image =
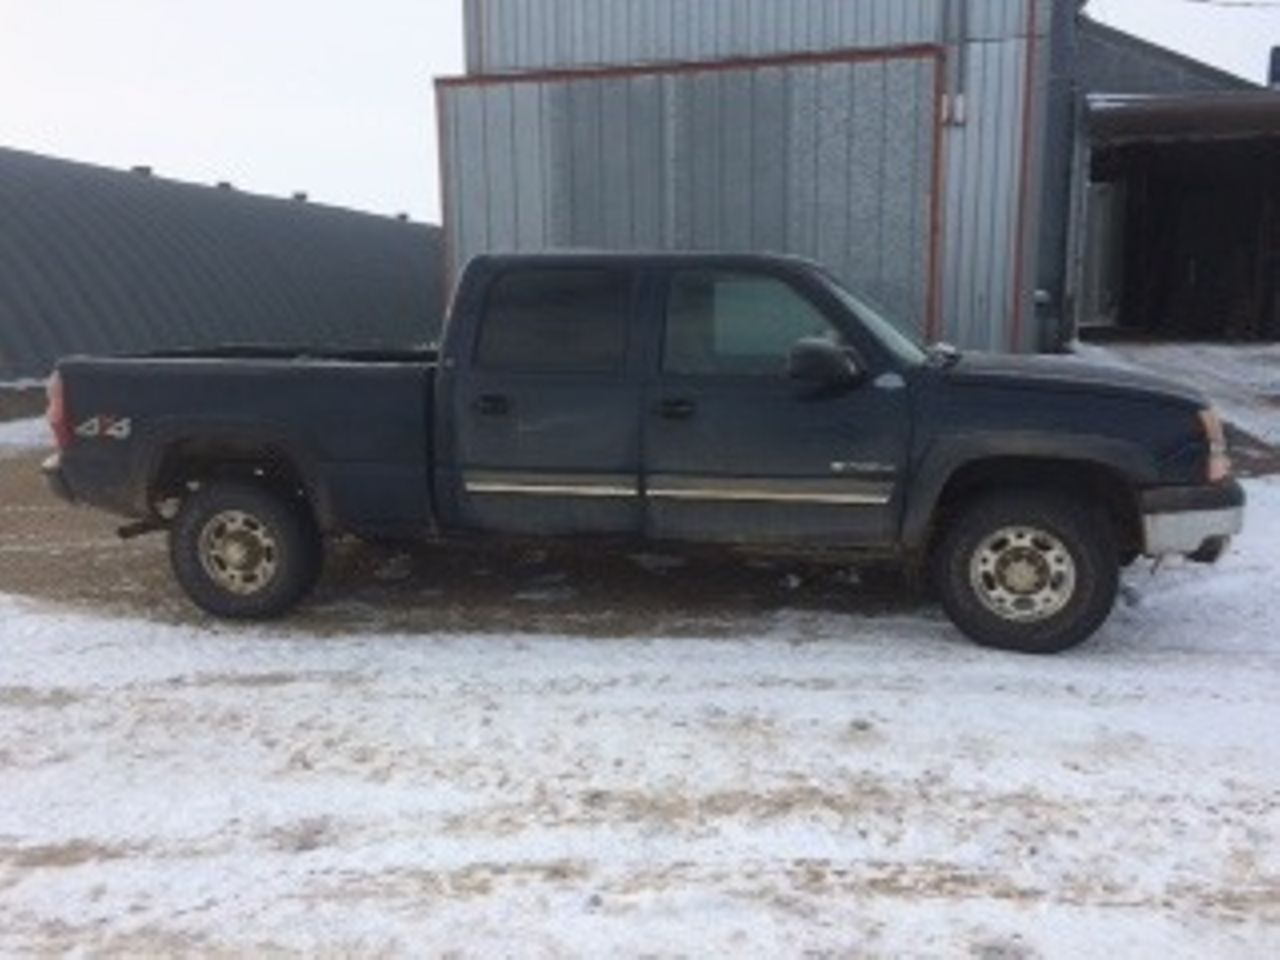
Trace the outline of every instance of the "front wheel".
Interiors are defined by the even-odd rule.
[[[945,536],[935,562],[937,584],[945,610],[960,630],[980,645],[1022,653],[1053,654],[1075,647],[1094,635],[1113,610],[1119,586],[1119,554],[1110,522],[1104,513],[1066,497],[1052,494],[1011,493],[986,497],[965,510]]]
[[[175,576],[194,604],[220,618],[240,620],[263,620],[282,616],[299,603],[314,586],[321,570],[323,551],[321,539],[310,516],[301,505],[286,500],[262,488],[245,483],[215,482],[198,489],[185,500],[170,530],[170,559]]]

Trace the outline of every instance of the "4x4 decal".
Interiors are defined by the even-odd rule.
[[[85,439],[103,438],[121,441],[128,440],[132,433],[132,423],[131,418],[121,418],[106,416],[98,416],[89,419],[78,425],[75,429],[76,436]]]

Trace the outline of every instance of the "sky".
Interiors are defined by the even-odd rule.
[[[151,165],[159,175],[197,182],[231,181],[243,189],[281,196],[305,189],[314,200],[387,214],[408,212],[416,219],[439,220],[433,77],[462,72],[462,0],[0,0],[0,145],[112,166]],[[1091,0],[1089,8],[1097,18],[1261,82],[1269,48],[1280,43],[1280,0],[1267,7],[1218,7],[1199,0]]]

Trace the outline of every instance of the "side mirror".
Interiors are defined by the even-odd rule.
[[[823,338],[804,338],[793,347],[788,359],[788,375],[791,379],[812,385],[823,390],[833,390],[853,387],[863,378],[863,371],[854,355],[846,348]]]

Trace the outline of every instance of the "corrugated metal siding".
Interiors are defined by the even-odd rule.
[[[985,41],[1015,38],[1025,33],[1028,0],[466,0],[469,73],[482,74],[569,69],[617,64],[650,64],[765,57],[793,52],[877,48],[959,40]],[[948,25],[962,24],[960,32]]]
[[[477,253],[586,248],[607,249],[774,251],[808,256],[823,262],[840,277],[924,328],[929,292],[939,58],[931,51],[888,58],[677,69],[648,73],[447,84],[442,87],[446,192],[453,271]]]
[[[888,278],[934,217],[939,227],[939,266],[927,299],[937,307],[938,326],[929,331],[971,349],[1034,349],[1042,339],[1032,302],[1039,270],[1049,87],[1050,30],[1054,15],[1074,15],[1074,0],[768,0],[627,0],[590,10],[593,0],[472,0],[472,61],[485,69],[540,70],[446,82],[441,86],[448,175],[444,184],[453,269],[477,251],[553,249],[574,246],[777,250],[816,257],[856,286],[890,302],[893,312],[923,319],[917,276]],[[777,82],[760,61],[732,59],[764,51],[781,51],[775,61],[934,52],[941,60],[946,124],[904,147],[899,136],[933,118],[933,94],[921,101],[921,79],[887,67],[861,72],[854,104],[823,108],[839,86],[810,65]],[[942,189],[920,184],[920,151],[939,145]],[[871,158],[905,150],[913,162],[876,170]],[[860,230],[876,197],[889,197],[873,231]],[[809,170],[821,198],[806,206],[800,170]],[[754,77],[749,89],[740,88],[726,69]],[[897,45],[921,38],[932,42],[914,50]],[[715,79],[673,80],[702,70]],[[511,30],[496,30],[510,16]]]
[[[1018,235],[1022,190],[1023,108],[1027,51],[1026,40],[977,45],[968,52],[964,124],[946,128],[946,180],[945,249],[942,296],[945,338],[968,349],[1008,350],[1017,297],[1027,299],[1026,289],[1015,295],[1016,265],[1021,252]]]
[[[440,233],[434,228],[312,204],[189,185],[0,149],[0,381],[45,375],[58,357],[71,353],[111,353],[231,342],[344,346],[407,345],[432,339],[438,331],[444,298]]]

